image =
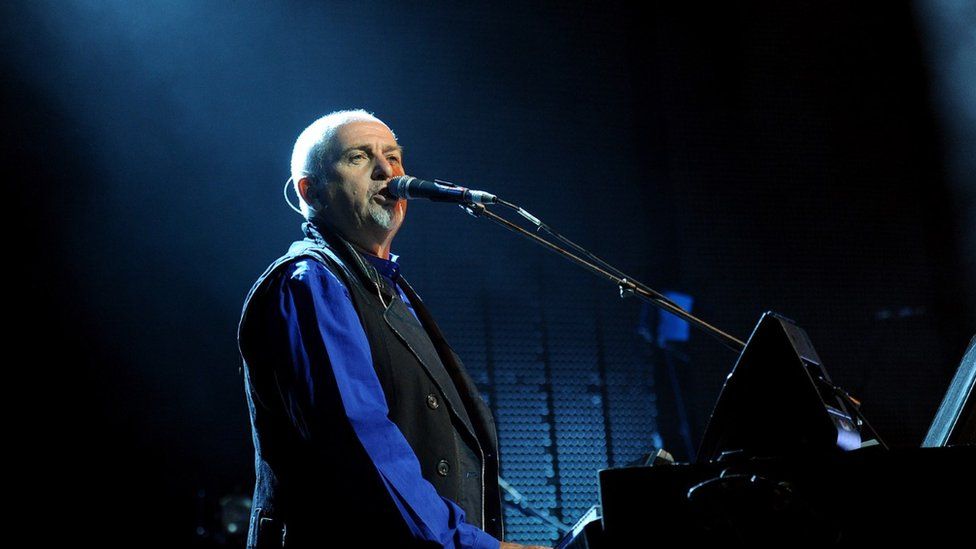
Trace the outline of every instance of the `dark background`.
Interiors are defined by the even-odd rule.
[[[247,493],[253,480],[252,453],[234,332],[242,300],[253,279],[299,235],[299,221],[280,198],[293,141],[307,123],[334,109],[364,107],[389,123],[405,146],[408,174],[456,180],[519,203],[571,238],[655,288],[690,294],[696,314],[744,339],[764,310],[778,310],[805,327],[835,381],[865,402],[863,410],[891,447],[918,447],[976,323],[973,151],[976,13],[969,2],[807,2],[652,4],[640,12],[615,3],[456,6],[371,2],[51,2],[6,3],[1,9],[3,160],[13,201],[5,218],[10,314],[6,423],[13,440],[19,523],[46,539],[75,536],[107,546],[217,544],[212,515],[223,495]],[[482,388],[499,421],[504,475],[537,506],[568,523],[597,501],[595,474],[599,468],[624,465],[655,446],[691,458],[664,357],[642,334],[655,331],[655,313],[617,297],[615,288],[499,229],[449,206],[414,202],[394,251]],[[695,445],[735,355],[696,332],[672,354]],[[553,530],[509,509],[510,540],[540,542],[554,540]]]

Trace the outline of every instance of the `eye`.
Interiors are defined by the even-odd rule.
[[[362,152],[353,152],[349,157],[349,161],[356,163],[366,160],[368,158],[366,154]]]
[[[400,161],[399,157],[390,155],[392,156],[387,156],[388,161],[393,164],[398,164],[401,162]]]

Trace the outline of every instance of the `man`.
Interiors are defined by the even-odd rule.
[[[404,174],[401,149],[388,126],[363,110],[335,112],[314,122],[297,139],[292,158],[292,176],[307,222],[303,226],[306,238],[293,244],[256,282],[246,300],[238,333],[255,448],[256,482],[247,547],[325,547],[340,541],[392,547],[425,546],[497,548],[503,535],[496,434],[490,414],[466,372],[416,293],[402,277],[390,246],[405,217],[406,201],[393,198],[385,188],[391,178]]]

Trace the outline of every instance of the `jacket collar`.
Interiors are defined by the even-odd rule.
[[[369,286],[375,286],[388,297],[392,297],[396,291],[384,278],[374,265],[346,239],[312,221],[303,223],[302,228],[307,240],[311,241],[320,246],[329,248],[339,256],[362,282]]]

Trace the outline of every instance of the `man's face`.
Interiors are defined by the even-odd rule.
[[[403,175],[402,153],[391,131],[384,124],[371,121],[354,121],[339,127],[332,141],[324,191],[326,208],[320,215],[349,240],[363,248],[371,249],[373,243],[389,243],[403,222],[406,209],[406,200],[392,198],[386,189],[388,181],[393,177]]]

